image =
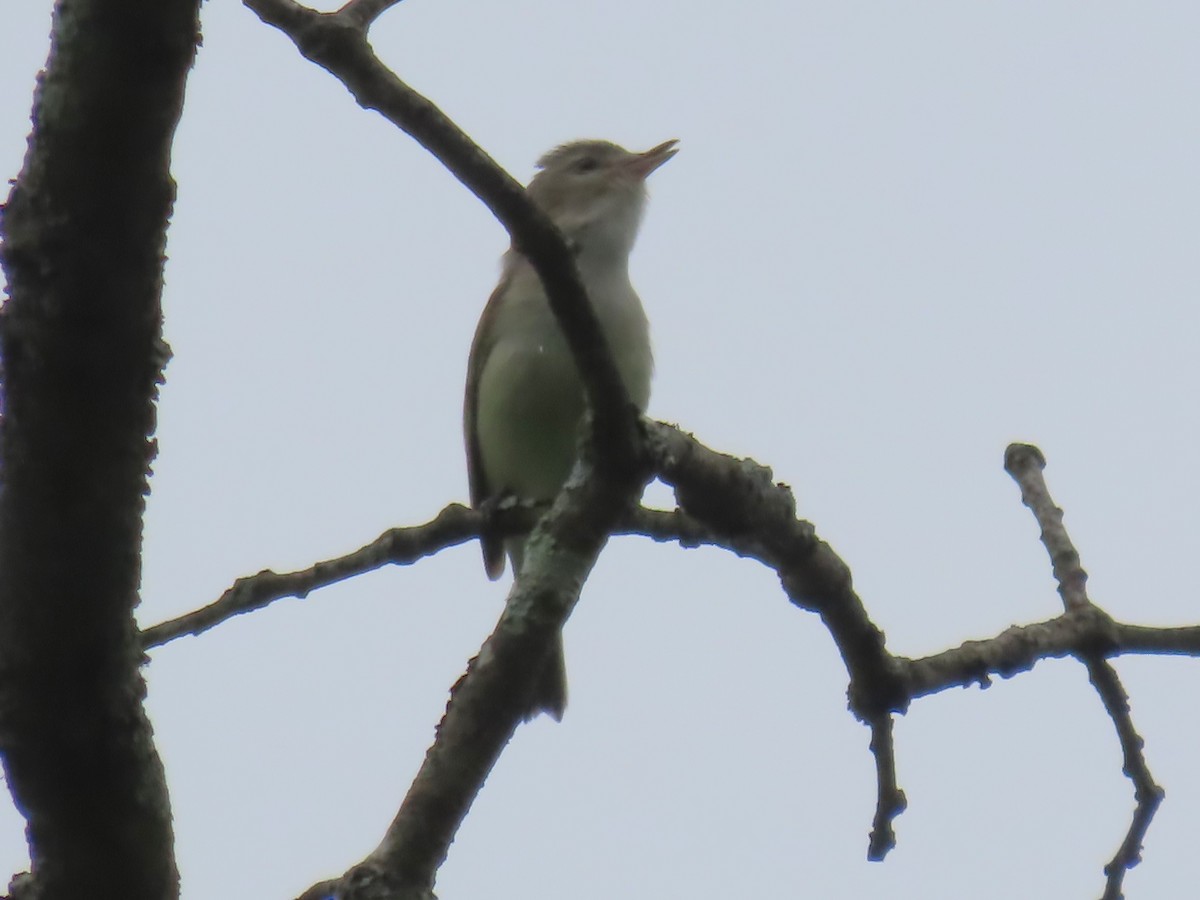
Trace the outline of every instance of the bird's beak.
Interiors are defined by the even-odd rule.
[[[635,154],[629,162],[629,168],[637,177],[644,180],[653,172],[675,155],[679,151],[676,145],[680,142],[676,139],[671,139],[651,149],[639,154]]]

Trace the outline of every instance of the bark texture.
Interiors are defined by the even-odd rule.
[[[144,500],[153,452],[154,402],[167,352],[161,337],[161,296],[166,227],[175,191],[169,172],[170,148],[198,38],[198,0],[61,0],[55,7],[50,55],[34,96],[33,128],[25,161],[3,213],[3,261],[9,295],[0,320],[4,416],[0,426],[0,748],[9,785],[28,824],[33,876],[22,881],[20,895],[48,898],[169,898],[179,895],[169,805],[163,772],[142,705],[141,648],[133,617],[139,582]]]

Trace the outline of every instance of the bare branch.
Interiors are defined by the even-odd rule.
[[[748,459],[738,459],[713,451],[671,425],[649,422],[650,447],[659,476],[674,488],[682,511],[709,530],[706,542],[720,543],[739,555],[756,559],[777,571],[789,599],[798,606],[818,613],[834,638],[851,677],[850,706],[864,722],[877,713],[904,710],[908,701],[902,670],[886,649],[883,633],[871,621],[853,588],[849,568],[824,541],[819,539],[812,524],[796,517],[795,500],[789,487],[774,483],[771,470]]]
[[[1087,665],[1090,680],[1100,695],[1106,709],[1116,727],[1124,759],[1123,771],[1134,783],[1136,806],[1127,834],[1116,854],[1104,870],[1107,880],[1103,900],[1121,900],[1124,874],[1140,862],[1142,843],[1154,815],[1164,796],[1164,791],[1155,781],[1145,761],[1143,752],[1144,741],[1134,728],[1128,696],[1111,666],[1106,663],[1089,660]]]
[[[1124,874],[1140,861],[1142,841],[1164,794],[1152,777],[1144,758],[1144,742],[1134,729],[1127,695],[1115,671],[1104,657],[1112,651],[1113,643],[1106,634],[1079,648],[1077,655],[1085,662],[1092,683],[1096,688],[1115,727],[1124,758],[1124,772],[1134,784],[1136,804],[1134,814],[1125,839],[1111,862],[1105,868],[1107,881],[1103,900],[1120,900]],[[1062,510],[1054,504],[1042,475],[1046,458],[1036,446],[1012,443],[1005,452],[1005,468],[1020,486],[1023,502],[1033,511],[1042,531],[1042,540],[1051,558],[1053,571],[1067,614],[1092,614],[1090,618],[1108,617],[1093,606],[1086,593],[1087,576],[1081,564],[1079,555],[1064,527]]]
[[[1081,608],[1090,604],[1086,592],[1087,575],[1080,563],[1080,558],[1063,525],[1063,511],[1055,505],[1049,494],[1042,472],[1046,464],[1044,456],[1038,447],[1026,444],[1011,444],[1005,452],[1005,469],[1020,486],[1023,503],[1032,511],[1041,529],[1041,538],[1051,559],[1053,570],[1065,608],[1069,611]]]
[[[868,848],[868,860],[881,861],[896,844],[893,822],[908,806],[904,792],[898,787],[895,768],[893,716],[889,713],[876,716],[869,724],[872,731],[870,748],[876,762],[877,778],[877,806]]]
[[[899,658],[912,700],[956,686],[989,686],[991,676],[1009,677],[1031,669],[1041,660],[1075,655],[1080,656],[1097,647],[1106,647],[1105,657],[1132,654],[1167,654],[1200,656],[1200,626],[1173,628],[1154,628],[1114,622],[1101,610],[1091,606],[1088,610],[1064,614],[1046,622],[1011,626],[992,638],[964,642],[960,646],[919,659]]]
[[[259,610],[279,600],[290,598],[306,599],[310,592],[388,565],[409,565],[447,548],[479,536],[485,526],[499,536],[527,533],[549,504],[507,503],[482,511],[455,504],[448,505],[432,520],[422,525],[392,528],[357,550],[343,556],[317,562],[305,569],[281,574],[267,569],[238,579],[217,600],[201,608],[143,630],[141,637],[143,649],[158,647],[186,635],[198,636],[239,615]],[[645,535],[659,541],[678,541],[682,546],[719,545],[718,539],[679,510],[667,511],[640,507],[627,514],[614,533]]]
[[[673,542],[690,549],[702,546],[725,546],[718,535],[680,509],[667,511],[640,506],[636,509],[614,530],[613,534],[638,535],[646,536],[657,542]]]
[[[876,757],[878,802],[869,850],[871,859],[881,859],[895,843],[891,822],[905,807],[904,794],[897,784],[892,739],[891,713],[905,709],[909,701],[903,667],[885,648],[883,633],[871,622],[852,585],[848,566],[816,534],[812,525],[797,518],[794,498],[788,486],[774,483],[771,469],[712,451],[670,425],[650,423],[650,450],[660,477],[674,488],[681,509],[711,532],[705,540],[722,544],[740,555],[757,559],[776,571],[790,600],[799,607],[817,612],[832,635],[850,675],[849,702],[857,717],[872,727],[871,748]]]
[[[1117,625],[1118,634],[1117,643],[1123,653],[1136,653],[1162,655],[1200,656],[1200,626],[1165,627],[1163,628],[1126,624]]]
[[[318,562],[304,570],[280,574],[267,570],[239,579],[217,600],[202,608],[144,630],[141,637],[144,649],[160,646],[184,635],[198,635],[235,616],[260,609],[277,600],[289,597],[304,599],[312,591],[390,564],[406,565],[444,549],[478,536],[482,520],[480,513],[459,504],[452,504],[444,509],[432,520],[424,525],[390,529],[368,544],[345,556]]]
[[[1082,611],[1064,614],[1050,621],[1010,627],[990,639],[966,641],[958,647],[918,659],[903,659],[906,681],[912,699],[943,691],[948,687],[976,685],[988,687],[992,676],[1009,677],[1031,669],[1038,661],[1081,653],[1085,646],[1095,646],[1116,632],[1116,627],[1104,613],[1092,607]]]

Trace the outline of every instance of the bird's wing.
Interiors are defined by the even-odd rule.
[[[500,306],[500,300],[511,279],[511,270],[507,267],[499,283],[489,299],[477,326],[470,353],[464,403],[464,432],[471,504],[478,509],[484,501],[493,498],[495,486],[489,485],[484,470],[476,426],[480,375],[493,348],[493,342],[489,336],[495,332],[491,326]],[[485,568],[489,578],[495,580],[503,573],[505,564],[502,538],[487,532],[486,527],[480,538]]]

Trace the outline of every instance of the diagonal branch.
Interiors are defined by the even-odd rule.
[[[892,735],[892,713],[906,709],[909,699],[902,666],[885,648],[884,635],[870,619],[852,585],[849,568],[824,541],[818,538],[812,525],[796,517],[795,500],[788,486],[775,483],[770,470],[750,460],[740,460],[712,451],[679,430],[661,423],[650,423],[650,446],[658,475],[674,488],[681,510],[713,533],[718,542],[742,556],[754,558],[775,570],[792,604],[818,613],[835,641],[850,676],[849,703],[856,716],[871,727],[877,775],[877,804],[869,850],[870,859],[882,859],[895,843],[892,821],[906,808],[903,791],[897,786]]]
[[[584,458],[530,538],[531,551],[497,625],[453,690],[435,739],[400,808],[379,846],[335,883],[341,900],[430,900],[435,876],[461,823],[491,769],[528,707],[553,637],[560,633],[606,540],[625,514],[638,485],[615,483]],[[327,890],[328,881],[312,890]]]
[[[339,78],[363,108],[376,110],[419,142],[487,206],[508,231],[516,248],[529,260],[544,285],[549,303],[576,361],[592,412],[598,465],[634,469],[640,465],[641,438],[636,415],[581,280],[567,242],[548,217],[530,202],[523,188],[436,106],[400,79],[376,57],[367,39],[363,14],[374,11],[384,0],[349,4],[337,13],[322,14],[288,0],[243,0],[262,20],[288,34],[303,55]]]
[[[1091,605],[1086,592],[1087,574],[1081,565],[1080,557],[1063,525],[1063,510],[1056,506],[1049,494],[1042,472],[1046,464],[1045,458],[1040,449],[1033,445],[1013,443],[1007,448],[1004,461],[1005,469],[1019,485],[1023,502],[1033,513],[1041,529],[1041,539],[1051,559],[1054,577],[1067,612],[1081,609]]]
[[[236,616],[261,609],[278,600],[291,597],[305,599],[312,591],[391,564],[406,565],[444,549],[479,536],[482,517],[480,513],[458,504],[451,504],[425,525],[390,529],[368,544],[342,557],[317,562],[307,569],[285,573],[277,573],[267,570],[239,579],[214,602],[197,610],[146,629],[142,632],[142,645],[147,649],[160,646],[185,635],[197,636]],[[499,533],[506,533],[501,523]]]

